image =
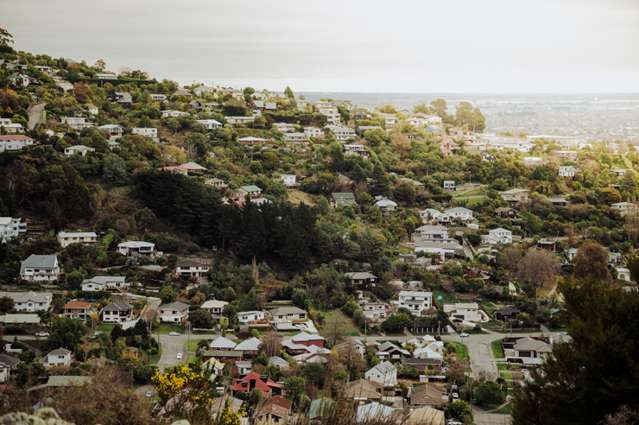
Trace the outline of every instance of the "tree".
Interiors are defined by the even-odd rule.
[[[554,283],[556,276],[559,271],[559,262],[554,254],[544,250],[534,249],[530,249],[519,263],[517,270],[517,275],[520,280],[536,287],[548,287]]]
[[[286,397],[293,401],[293,403],[297,404],[300,398],[304,393],[304,379],[300,376],[291,376],[284,381],[284,385]]]
[[[211,314],[207,311],[203,309],[199,309],[194,311],[189,314],[189,320],[193,328],[207,329],[211,329],[213,326],[213,320]]]
[[[475,107],[469,102],[460,102],[457,107],[456,112],[456,126],[464,127],[475,132],[482,132],[485,128],[485,118],[479,109],[480,108]]]
[[[294,94],[292,90],[289,86],[287,86],[284,91],[284,95],[289,99],[294,99]]]
[[[14,300],[8,297],[1,297],[0,300],[0,312],[1,314],[5,314],[11,311],[14,307]]]
[[[447,418],[452,418],[461,421],[465,424],[473,424],[473,415],[472,410],[470,406],[466,401],[458,400],[451,403],[446,407],[445,414]]]
[[[58,348],[63,347],[72,351],[76,350],[86,332],[86,326],[82,321],[65,317],[59,317],[53,321],[51,332],[48,342],[49,348]]]
[[[578,248],[574,263],[574,276],[577,278],[583,278],[592,279],[604,282],[608,282],[612,279],[608,266],[608,250],[595,241],[590,240],[585,242]]]
[[[476,404],[482,407],[492,406],[496,405],[500,405],[505,400],[505,395],[500,386],[494,382],[486,381],[478,384],[474,389],[473,394]]]
[[[615,414],[623,406],[636,411],[639,407],[639,366],[636,360],[639,356],[639,345],[635,343],[639,337],[639,292],[627,292],[620,288],[604,284],[599,280],[587,278],[583,279],[570,279],[560,284],[560,289],[565,301],[565,326],[572,341],[567,343],[554,343],[552,352],[538,369],[532,373],[532,379],[515,393],[513,409],[514,425],[600,424],[608,415]]]
[[[176,299],[177,295],[174,288],[170,286],[166,285],[160,289],[160,291],[159,295],[163,303],[168,303],[172,302]]]
[[[13,38],[12,34],[8,32],[5,28],[0,27],[0,52],[3,53],[8,53],[13,52],[13,48],[11,47],[13,43]]]

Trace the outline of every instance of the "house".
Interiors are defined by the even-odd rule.
[[[39,314],[33,313],[18,313],[14,314],[8,314],[0,315],[0,323],[7,325],[37,325],[41,323],[41,320]]]
[[[363,158],[369,158],[370,155],[365,145],[358,143],[348,143],[343,145],[345,154],[347,156],[359,156]]]
[[[0,131],[2,131],[6,134],[10,134],[23,133],[25,128],[19,123],[13,123],[10,118],[0,118]]]
[[[456,184],[454,180],[444,180],[443,182],[443,186],[444,190],[453,191],[457,190],[456,189]]]
[[[358,205],[352,192],[333,192],[331,195],[331,204],[333,208],[355,206]]]
[[[187,278],[199,278],[204,277],[210,272],[209,260],[197,259],[181,259],[177,262],[176,271],[176,277]]]
[[[382,197],[376,201],[374,205],[379,208],[382,212],[386,213],[394,211],[397,206],[397,203],[384,197]]]
[[[357,406],[356,422],[365,424],[380,423],[390,424],[393,423],[400,423],[401,412],[394,408],[378,402],[371,402],[371,403]]]
[[[366,302],[360,305],[360,307],[366,320],[375,323],[385,320],[388,316],[392,309],[390,304],[382,302]]]
[[[270,141],[269,140],[269,139],[258,137],[250,136],[246,136],[244,137],[238,138],[238,143],[239,143],[245,146],[253,146],[262,145]]]
[[[50,292],[37,292],[29,291],[27,292],[0,292],[0,298],[10,298],[13,302],[13,309],[18,312],[26,312],[30,313],[37,312],[45,312],[49,310],[54,295]]]
[[[398,117],[393,114],[385,113],[379,113],[380,117],[384,120],[384,128],[387,129],[391,129],[395,127],[398,123],[399,121]]]
[[[219,191],[223,191],[227,189],[228,188],[228,184],[223,180],[219,178],[213,177],[214,178],[209,178],[205,179],[204,184],[212,187]]]
[[[512,205],[514,205],[528,202],[529,198],[529,190],[520,188],[514,188],[506,191],[500,192],[500,196],[501,196],[503,200]]]
[[[292,406],[292,401],[280,396],[275,396],[265,400],[257,406],[253,418],[254,424],[261,425],[284,424],[288,422]]]
[[[29,257],[21,262],[20,273],[20,279],[27,281],[38,282],[43,281],[47,282],[56,281],[60,274],[60,268],[57,257],[56,255],[41,255],[31,254]]]
[[[233,341],[223,336],[220,336],[213,340],[209,344],[209,348],[216,350],[225,350],[229,351],[234,350],[237,344]]]
[[[423,240],[448,240],[449,238],[448,231],[446,227],[438,225],[423,225],[415,229]]]
[[[199,119],[201,120],[196,120],[197,123],[201,125],[206,129],[209,130],[213,130],[222,127],[222,123],[214,119]]]
[[[175,110],[164,110],[162,111],[161,112],[161,117],[164,118],[177,118],[187,116],[190,114],[187,112]]]
[[[428,254],[439,255],[441,261],[458,256],[465,256],[463,247],[454,239],[440,240],[427,240],[419,239],[414,241],[414,253],[417,254],[424,253]]]
[[[258,321],[262,321],[266,319],[266,313],[263,311],[242,311],[237,313],[237,319],[240,324],[247,324]]]
[[[194,162],[188,162],[183,164],[171,166],[166,166],[161,168],[162,171],[188,176],[189,175],[200,175],[206,172],[207,170],[206,168]]]
[[[272,125],[272,129],[276,130],[282,133],[290,133],[295,132],[296,128],[294,124],[282,122],[277,122],[279,123],[273,123]]]
[[[484,235],[484,242],[491,245],[496,245],[500,244],[504,245],[512,243],[512,231],[502,228],[497,228],[489,230],[488,235]]]
[[[106,124],[98,127],[98,129],[102,131],[112,138],[116,138],[122,135],[124,131],[123,127],[117,124]]]
[[[346,383],[344,390],[344,398],[360,402],[374,400],[381,400],[383,393],[383,386],[377,382],[365,379],[360,379]]]
[[[561,196],[555,196],[553,197],[549,197],[548,199],[554,207],[564,207],[568,206],[569,202],[565,197]]]
[[[75,243],[82,244],[90,244],[97,243],[97,234],[94,232],[72,232],[60,231],[57,236],[57,240],[62,248],[65,248],[70,245]]]
[[[250,198],[259,198],[262,192],[261,188],[255,185],[246,185],[240,187],[239,191],[243,198],[247,196]]]
[[[154,140],[158,140],[158,132],[157,128],[147,127],[136,127],[131,130],[132,134],[137,135],[138,135],[150,138]]]
[[[5,353],[0,353],[0,385],[8,382],[10,378],[12,370],[16,368],[16,367],[20,362],[20,360]]]
[[[252,372],[252,361],[248,360],[239,360],[241,361],[236,361],[233,366],[233,372],[234,372],[236,376],[242,377]]]
[[[86,301],[76,300],[72,300],[63,305],[63,315],[68,318],[84,320],[88,320],[90,317],[90,315],[96,312],[95,306],[91,303]]]
[[[316,127],[312,127],[308,126],[310,127],[304,127],[304,134],[305,134],[307,138],[313,138],[320,139],[324,137],[324,131],[320,128]]]
[[[71,365],[72,357],[72,352],[64,348],[58,348],[48,353],[43,360],[44,366],[48,368],[55,367],[68,367]]]
[[[284,174],[280,176],[280,181],[287,187],[292,187],[296,186],[296,175],[294,174]]]
[[[575,177],[576,173],[576,169],[574,166],[568,165],[570,166],[560,166],[558,171],[558,175],[561,177],[566,177],[571,178]]]
[[[231,391],[234,393],[245,393],[247,394],[254,390],[260,391],[263,395],[267,397],[275,395],[279,395],[283,393],[283,385],[273,381],[268,377],[265,381],[257,372],[252,372],[237,381],[231,386]]]
[[[375,382],[385,387],[395,387],[397,384],[397,368],[391,363],[387,361],[383,361],[365,372],[365,379]]]
[[[488,315],[480,309],[478,304],[473,302],[474,303],[466,303],[444,304],[443,307],[444,312],[453,320],[465,322],[480,323],[489,321]]]
[[[114,99],[116,102],[121,104],[125,106],[130,106],[133,102],[131,93],[127,92],[115,92],[114,95]]]
[[[441,212],[435,209],[431,208],[426,208],[428,209],[421,210],[420,213],[420,217],[423,223],[440,222],[448,221],[447,220],[447,218],[444,220],[441,219],[443,215]]]
[[[426,360],[428,365],[441,366],[444,360],[444,347],[443,342],[439,341],[434,341],[426,345],[416,348],[413,352],[413,359]]]
[[[327,398],[319,398],[312,401],[309,408],[307,416],[311,423],[322,423],[333,411],[335,404],[334,400]]]
[[[256,116],[226,116],[225,119],[228,124],[235,125],[243,125],[252,124],[255,120]]]
[[[349,272],[345,273],[345,277],[350,280],[351,285],[355,287],[366,288],[370,286],[374,287],[377,281],[377,276],[369,272]]]
[[[126,241],[118,244],[118,252],[123,255],[128,256],[147,256],[155,254],[155,244],[150,242],[140,241]]]
[[[504,354],[507,362],[520,362],[526,365],[538,365],[542,364],[544,359],[552,350],[552,346],[548,343],[539,339],[536,339],[529,337],[518,338],[512,349],[504,349]]]
[[[356,132],[351,128],[338,125],[327,125],[325,128],[333,134],[336,140],[341,141],[347,141],[356,138]]]
[[[396,303],[397,307],[405,309],[415,316],[421,316],[427,314],[432,308],[432,292],[422,291],[400,291]]]
[[[517,213],[518,212],[514,209],[509,207],[500,207],[495,210],[495,214],[500,217],[503,218],[512,218],[516,217]]]
[[[167,100],[167,96],[163,94],[150,94],[149,96],[151,100],[155,101],[159,101],[162,102]]]
[[[282,371],[285,371],[290,370],[290,364],[286,360],[281,357],[277,356],[271,356],[273,357],[269,357],[267,362],[268,366],[274,366],[278,368]]]
[[[495,320],[504,321],[511,320],[517,316],[520,312],[519,308],[513,307],[506,307],[494,311],[493,314]]]
[[[102,321],[106,323],[119,323],[119,324],[133,320],[133,307],[125,301],[117,300],[112,302],[104,307],[101,312],[102,317]]]
[[[305,133],[301,132],[293,132],[289,133],[285,133],[283,136],[283,141],[289,143],[301,143],[308,142],[308,137]]]
[[[411,357],[410,351],[404,349],[396,345],[392,342],[386,341],[379,346],[376,355],[381,361],[388,360],[400,360]]]
[[[330,126],[339,127],[341,120],[341,116],[337,107],[323,107],[318,109],[318,113],[326,117],[326,121]]]
[[[271,317],[271,321],[276,323],[279,322],[290,322],[296,320],[306,320],[308,317],[306,311],[295,306],[284,306],[286,307],[281,307],[270,310],[269,313]]]
[[[628,202],[618,202],[620,203],[615,203],[611,204],[611,208],[616,211],[617,211],[620,216],[624,217],[629,214],[637,212],[638,208],[636,204]]]
[[[126,276],[94,276],[94,277],[83,280],[81,288],[85,292],[100,292],[108,290],[124,290],[130,287],[130,283],[126,282]]]
[[[421,385],[415,386],[410,389],[410,401],[411,407],[424,407],[428,406],[437,408],[441,408],[448,404],[448,398],[445,384],[435,383],[427,383]]]
[[[85,156],[89,153],[95,151],[95,149],[84,145],[76,145],[65,148],[64,152],[65,156],[70,157],[76,155]]]
[[[323,348],[325,344],[325,340],[322,336],[310,334],[306,332],[301,332],[288,339],[294,344],[302,345],[307,346],[314,346],[318,347]]]
[[[453,220],[464,222],[468,222],[473,220],[473,211],[467,208],[463,207],[455,207],[444,210],[444,215],[448,216],[451,221],[455,221]]]
[[[34,144],[34,140],[30,137],[24,135],[18,134],[12,135],[0,135],[0,152],[7,152],[20,151],[25,148]]]
[[[179,301],[163,304],[159,306],[158,310],[160,322],[167,323],[181,323],[187,320],[188,316],[189,309],[189,305]]]
[[[212,299],[214,300],[208,300],[203,303],[200,308],[205,310],[210,313],[212,318],[218,319],[222,316],[225,306],[228,305],[228,302],[219,300]]]
[[[419,407],[411,411],[405,423],[407,425],[446,425],[445,412],[431,407],[427,406],[425,407]],[[455,423],[462,423],[453,420],[448,422],[448,425],[455,425]]]
[[[94,127],[94,124],[89,121],[84,117],[72,117],[64,116],[60,118],[62,123],[72,129],[77,130],[82,130],[88,128]]]
[[[243,357],[253,357],[257,356],[262,345],[262,341],[256,337],[252,337],[242,341],[236,345],[234,349],[242,353]]]
[[[22,222],[21,218],[5,217],[0,217],[0,243],[5,243],[9,241],[13,240],[23,233],[26,233],[27,229],[26,223]]]
[[[632,281],[630,271],[628,268],[624,267],[615,267],[616,275],[617,273],[617,278],[618,280],[622,280],[627,282],[631,282]]]

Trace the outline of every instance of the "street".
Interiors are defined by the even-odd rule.
[[[172,336],[173,335],[164,334],[154,335],[160,346],[161,352],[161,357],[157,364],[158,368],[162,371],[166,368],[175,366],[179,364],[184,363],[188,360],[187,343],[188,340],[208,340],[213,339],[219,335],[213,334],[189,334],[183,333],[183,334]],[[177,354],[181,352],[182,354],[182,360],[177,359]]]

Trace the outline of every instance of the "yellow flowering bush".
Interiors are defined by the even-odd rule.
[[[151,379],[160,397],[164,400],[171,398],[184,390],[188,390],[188,398],[192,401],[202,401],[202,396],[198,390],[202,390],[203,380],[201,375],[195,372],[185,365],[182,365],[168,370],[163,373],[157,370]]]

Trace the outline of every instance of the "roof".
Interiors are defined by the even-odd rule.
[[[61,238],[70,237],[97,237],[97,234],[94,232],[71,232],[61,231],[58,233],[58,237],[63,237]]]
[[[51,302],[53,294],[49,292],[39,292],[30,291],[26,292],[0,292],[0,299],[5,297],[10,298],[16,303],[34,302],[41,303]]]
[[[331,195],[332,199],[339,205],[351,205],[356,204],[356,201],[353,193],[351,192],[333,192]]]
[[[438,225],[423,225],[414,230],[423,233],[444,233],[442,232],[448,233],[448,229],[444,226]]]
[[[69,350],[64,348],[57,348],[59,349],[55,349],[48,353],[47,356],[52,356],[50,355],[57,356],[64,355],[64,356],[72,354],[73,353]]]
[[[391,363],[387,361],[383,361],[370,369],[366,372],[369,372],[375,370],[381,373],[382,374],[393,373],[397,371],[397,368]]]
[[[356,280],[369,279],[375,279],[378,277],[373,274],[369,272],[348,272],[344,274],[347,278]]]
[[[123,283],[127,280],[125,276],[95,276],[91,278],[89,278],[84,280],[83,283],[91,283],[104,284],[112,282],[118,282]]]
[[[364,379],[360,379],[347,383],[344,390],[344,397],[351,399],[357,398],[364,399],[381,399],[382,395],[382,387],[380,384]]]
[[[291,337],[291,340],[294,342],[309,341],[313,341],[324,340],[323,336],[317,335],[313,335],[305,332],[301,332]]]
[[[20,360],[5,353],[0,353],[0,365],[4,365],[9,367],[11,368],[15,366],[20,363]]]
[[[518,351],[526,351],[549,352],[553,351],[551,345],[543,341],[535,339],[528,337],[518,339],[513,348]]]
[[[7,324],[11,323],[18,324],[29,324],[27,323],[36,324],[40,323],[40,318],[38,314],[30,313],[18,313],[14,314],[10,314],[0,315],[0,323],[4,323]]]
[[[80,300],[72,300],[68,302],[62,307],[65,309],[89,309],[89,308],[93,307],[93,304],[89,302]]]
[[[261,340],[255,337],[253,337],[242,341],[235,346],[235,350],[240,351],[258,351],[262,344]]]
[[[443,396],[445,385],[443,384],[427,383],[425,384],[416,386],[412,388],[410,398],[411,405],[419,405],[440,406],[446,403]]]
[[[284,398],[280,396],[274,396],[267,400],[260,406],[256,410],[256,417],[267,415],[275,416],[281,418],[288,418],[289,413],[292,406],[292,401]]]
[[[153,248],[155,245],[154,243],[142,241],[126,241],[119,244],[118,245],[119,248],[134,248],[149,247]]]
[[[335,402],[329,398],[320,398],[312,401],[308,411],[308,418],[312,420],[318,418],[325,416],[331,411],[331,409]]]
[[[214,300],[208,300],[203,303],[200,307],[203,309],[222,308],[227,305],[228,305],[228,302],[219,300],[212,299]]]
[[[467,208],[463,207],[454,207],[452,208],[446,209],[444,212],[448,214],[453,213],[473,213],[473,211]]]
[[[241,186],[240,189],[248,193],[262,192],[261,191],[261,190],[258,186],[254,185],[244,185],[246,186]]]
[[[34,140],[30,137],[24,135],[14,134],[12,135],[0,135],[0,141],[32,141]]]
[[[181,311],[188,310],[189,306],[188,304],[178,301],[175,302],[163,304],[159,306],[159,310],[174,310]]]
[[[268,358],[268,366],[272,365],[277,366],[281,368],[289,368],[290,364],[283,358],[278,356],[273,356]]]
[[[105,306],[102,310],[105,311],[127,311],[132,310],[132,306],[126,302],[121,300],[119,300],[111,303]]]
[[[213,349],[233,349],[235,348],[237,344],[233,341],[223,336],[219,336],[219,337],[213,340],[209,343],[209,347]]]
[[[359,406],[357,409],[357,422],[361,423],[362,422],[384,421],[391,417],[392,415],[396,413],[396,409],[382,404],[378,402],[372,402],[367,404]]]
[[[427,406],[415,409],[409,415],[405,423],[407,425],[445,425],[445,417],[444,412]]]
[[[32,254],[21,263],[21,269],[26,268],[36,268],[40,269],[53,268],[57,265],[57,256],[53,254],[49,255],[40,255]]]
[[[302,309],[295,306],[282,306],[284,307],[280,307],[270,310],[269,313],[273,316],[283,315],[296,314],[306,314],[306,311]]]

